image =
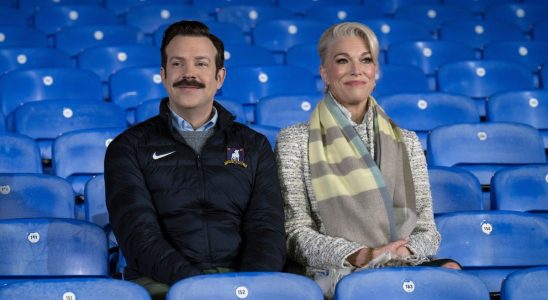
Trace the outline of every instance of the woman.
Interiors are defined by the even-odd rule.
[[[282,130],[278,136],[277,151],[280,178],[285,205],[288,254],[291,259],[306,268],[306,273],[319,283],[326,296],[332,297],[336,283],[342,276],[362,267],[440,265],[458,269],[458,264],[450,260],[430,261],[439,246],[440,238],[433,219],[431,195],[425,159],[420,143],[415,133],[400,128],[390,120],[372,97],[378,66],[379,44],[372,30],[360,23],[342,23],[331,27],[323,33],[318,46],[321,63],[320,72],[326,87],[325,97],[314,110],[308,124],[298,124]]]

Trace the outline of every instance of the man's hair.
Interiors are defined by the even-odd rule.
[[[177,36],[207,37],[213,44],[217,51],[215,59],[216,71],[217,72],[224,67],[224,46],[221,40],[210,32],[208,27],[204,24],[200,22],[183,20],[172,24],[164,31],[161,47],[161,64],[164,69],[166,68],[167,60],[166,48],[173,38]]]

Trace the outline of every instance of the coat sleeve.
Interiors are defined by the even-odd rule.
[[[165,239],[159,222],[157,213],[148,190],[139,164],[137,151],[135,146],[130,144],[127,137],[130,133],[126,132],[113,141],[108,147],[105,159],[105,177],[106,199],[110,222],[112,228],[123,253],[129,265],[136,268],[138,272],[159,282],[172,284],[183,278],[199,274],[202,272],[195,267]]]
[[[407,151],[408,151],[415,191],[417,215],[417,221],[416,226],[410,236],[410,241],[407,247],[416,255],[422,257],[428,257],[436,254],[440,243],[440,235],[435,224],[433,214],[431,193],[427,167],[426,161],[422,147],[418,138],[414,132],[405,132]]]
[[[240,271],[281,271],[285,262],[285,238],[283,205],[277,175],[277,168],[275,158],[271,147],[267,140],[264,136],[259,136],[259,154],[251,197],[244,215],[242,222],[242,245],[238,269]]]
[[[293,260],[303,266],[318,269],[338,268],[351,266],[345,259],[351,254],[365,246],[342,238],[325,235],[321,230],[321,222],[317,213],[317,203],[308,192],[305,172],[308,172],[308,158],[307,154],[308,136],[308,128],[304,124],[284,129],[278,136],[276,152],[279,169],[279,175],[285,207],[288,255]]]

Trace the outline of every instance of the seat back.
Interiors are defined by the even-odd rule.
[[[129,44],[134,44],[142,42],[144,39],[144,34],[134,27],[123,25],[82,25],[80,26],[66,27],[55,33],[56,48],[63,51],[71,56],[76,56],[83,50],[96,46],[103,46]]]
[[[268,20],[285,19],[291,18],[293,16],[291,12],[283,8],[270,5],[230,5],[232,6],[222,7],[217,11],[217,21],[222,22],[229,23],[237,25],[243,32],[249,33],[259,22],[263,22]]]
[[[65,0],[61,1],[43,0],[19,0],[19,8],[29,16],[41,9],[46,7],[53,6],[79,5],[88,5],[99,6],[102,4],[102,0]]]
[[[27,22],[27,17],[21,10],[11,7],[5,5],[5,3],[0,4],[3,5],[1,10],[0,11],[0,26],[17,26],[24,27],[28,25]]]
[[[244,44],[230,44],[225,46],[225,50],[224,54],[225,62],[225,67],[230,68],[237,66],[255,66],[276,65],[275,58],[269,50],[263,47],[257,46],[252,46]],[[232,74],[228,75],[232,77]]]
[[[431,189],[434,214],[438,214],[462,211],[482,210],[483,206],[482,191],[480,183],[476,177],[470,172],[458,168],[446,167],[429,167],[429,173],[430,187]]]
[[[34,19],[36,28],[48,34],[53,34],[62,28],[67,27],[81,25],[113,25],[117,23],[116,15],[110,10],[98,5],[75,5],[65,4],[68,6],[51,5],[42,7],[34,13]]]
[[[85,217],[88,222],[94,223],[103,228],[109,224],[109,216],[106,204],[105,183],[103,174],[99,174],[88,181],[85,187],[84,195],[85,207]]]
[[[42,174],[2,174],[0,177],[0,219],[29,218],[39,217],[58,218],[74,218],[74,196],[72,186],[64,179],[54,176]]]
[[[548,40],[548,20],[543,20],[545,21],[540,21],[536,23],[532,31],[532,33],[534,40]]]
[[[47,47],[48,45],[47,38],[46,34],[40,31],[33,28],[24,27],[20,26],[13,25],[11,26],[0,26],[0,48],[11,47]]]
[[[356,5],[361,4],[361,0],[328,0],[304,1],[282,0],[278,0],[277,2],[279,6],[289,10],[297,15],[304,15],[310,10],[314,8],[319,6],[330,5]]]
[[[545,267],[531,268],[514,272],[507,277],[503,283],[501,293],[501,299],[504,300],[533,299],[544,299],[548,298],[548,288],[546,284],[548,281],[548,268],[546,265]]]
[[[451,299],[457,300],[464,299],[489,299],[489,293],[485,285],[477,278],[459,271],[442,268],[426,267],[400,268],[385,268],[379,269],[358,271],[346,276],[337,284],[334,299],[338,300],[369,299]]]
[[[386,65],[382,65],[379,69],[377,83],[372,95],[376,97],[399,93],[424,92],[428,92],[429,90],[428,81],[424,73],[418,67],[402,65],[392,65],[388,64]]]
[[[390,46],[395,43],[414,40],[431,40],[433,39],[432,35],[428,32],[427,28],[420,24],[415,22],[404,20],[385,18],[377,19],[364,20],[363,23],[372,29],[376,35],[378,39],[380,50],[387,51]]]
[[[107,240],[103,230],[97,226],[83,221],[68,219],[33,218],[31,219],[22,219],[0,220],[0,250],[2,254],[0,266],[0,276],[14,278],[44,276],[108,276],[107,254],[108,256]]]
[[[133,67],[155,67],[159,69],[160,65],[160,60],[157,49],[149,45],[138,44],[134,45],[100,46],[89,48],[80,53],[78,57],[78,64],[80,68],[90,70],[97,74],[103,82],[107,82],[112,74],[124,68]]]
[[[351,4],[331,4],[329,5],[316,5],[305,13],[306,18],[315,20],[331,24],[342,22],[351,22],[362,21],[365,19],[376,19],[385,17],[381,6],[372,4],[367,6]]]
[[[489,99],[486,110],[487,114],[487,120],[493,122],[511,122],[527,124],[539,129],[548,130],[548,101],[548,90],[534,90],[529,90],[511,91],[496,94]]]
[[[395,18],[416,22],[426,27],[431,32],[436,32],[443,23],[453,21],[459,20],[474,19],[474,13],[467,9],[459,6],[448,5],[437,3],[438,4],[422,5],[409,5],[401,8],[396,11]]]
[[[192,6],[178,3],[178,4],[163,3],[155,4],[150,4],[140,5],[130,8],[129,11],[125,14],[126,20],[126,24],[139,28],[139,30],[151,36],[161,25],[174,23],[180,20],[187,19],[202,21],[206,21],[210,19],[208,12],[197,6]]]
[[[287,94],[312,93],[316,91],[316,82],[314,76],[308,70],[297,67],[289,66],[265,66],[259,67],[245,66],[232,68],[232,75],[226,77],[222,90],[222,96],[233,99],[242,103],[256,103],[261,98],[274,95]],[[299,80],[286,80],[289,78],[299,78]],[[245,86],[242,86],[242,82],[246,82]]]
[[[283,19],[278,20],[272,20],[258,23],[252,33],[254,44],[264,47],[272,51],[281,52],[287,52],[288,49],[298,44],[311,43],[316,43],[319,39],[321,35],[329,26],[328,24],[319,21],[299,19]]]
[[[486,44],[483,52],[485,59],[494,59],[518,62],[527,65],[531,72],[537,72],[542,66],[542,64],[548,61],[548,53],[544,50],[548,48],[548,41],[502,41]]]
[[[484,211],[482,212],[457,212],[436,216],[436,222],[438,230],[443,238],[438,251],[438,257],[449,257],[459,262],[465,269],[470,267],[481,268],[527,267],[543,265],[548,265],[548,219],[526,213],[506,211]]]
[[[7,299],[23,298],[29,300],[56,299],[92,299],[115,300],[151,300],[150,296],[144,288],[137,284],[127,281],[103,278],[65,278],[61,279],[46,279],[16,282],[10,284],[0,289],[0,297]]]
[[[255,118],[255,122],[260,125],[272,126],[281,128],[298,123],[308,121],[313,110],[318,102],[322,99],[324,95],[320,93],[313,93],[315,94],[284,95],[262,98],[256,106]]]
[[[282,299],[297,299],[302,300],[323,299],[322,293],[319,287],[315,282],[308,278],[303,276],[288,273],[266,272],[243,272],[241,273],[230,273],[207,275],[196,276],[184,279],[176,283],[169,289],[166,300],[185,299],[227,299],[235,297],[242,298],[247,298],[248,295],[255,298],[267,300]]]
[[[132,67],[122,69],[117,72],[110,77],[110,91],[111,101],[125,109],[132,109],[139,105],[141,102],[152,99],[166,96],[166,92],[162,84],[162,80],[159,67]]]
[[[421,68],[424,73],[428,75],[435,75],[441,65],[451,62],[462,60],[468,60],[475,59],[474,49],[468,45],[460,42],[436,40],[430,41],[412,41],[395,43],[390,46],[387,53],[387,62],[391,64],[399,64],[415,66]]]
[[[511,23],[497,21],[481,20],[459,20],[442,24],[440,28],[440,36],[441,40],[448,40],[465,43],[476,49],[482,49],[485,44],[496,41],[519,40],[525,40],[525,36],[519,27]]]
[[[459,6],[470,10],[477,15],[481,15],[485,13],[486,7],[495,4],[508,2],[506,3],[514,3],[517,1],[511,0],[443,0],[444,4],[446,5]]]
[[[495,4],[487,7],[485,11],[485,16],[487,20],[495,20],[507,22],[510,22],[519,26],[523,32],[527,32],[531,30],[536,22],[548,19],[548,8],[547,3],[542,4],[538,3],[506,3],[504,4]]]
[[[56,99],[67,99],[102,100],[103,93],[100,79],[93,73],[89,71],[73,68],[59,68],[41,68],[14,70],[0,77],[0,103],[2,106],[2,111],[6,117],[15,110],[20,104],[32,101]]]
[[[392,16],[400,9],[407,6],[430,5],[438,4],[441,2],[438,0],[387,0],[382,2],[383,11],[388,15]],[[375,0],[363,0],[363,4],[366,6],[373,4],[378,4],[379,2]]]
[[[548,163],[541,165],[534,165],[517,167],[504,169],[497,172],[492,179],[491,184],[491,204],[494,209],[504,210],[527,211],[537,211],[548,212],[548,175]]]
[[[26,68],[49,67],[72,67],[72,62],[69,56],[62,52],[54,48],[38,47],[14,47],[10,48],[0,48],[0,74],[17,69]]]
[[[128,12],[132,8],[138,6],[151,4],[151,1],[135,0],[107,0],[103,2],[105,2],[105,6],[109,9],[113,11],[118,15],[122,15]],[[156,4],[188,4],[191,2],[187,0],[182,1],[180,0],[154,0],[153,3]]]
[[[34,140],[26,136],[13,133],[4,132],[0,134],[0,173],[42,173],[42,168],[39,148]]]

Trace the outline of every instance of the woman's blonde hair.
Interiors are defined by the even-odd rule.
[[[362,39],[368,47],[375,65],[378,65],[379,45],[377,37],[371,29],[365,25],[355,22],[346,22],[334,25],[333,25],[324,32],[321,37],[317,48],[320,57],[321,65],[324,65],[326,61],[327,49],[332,41],[340,37],[356,36]]]

